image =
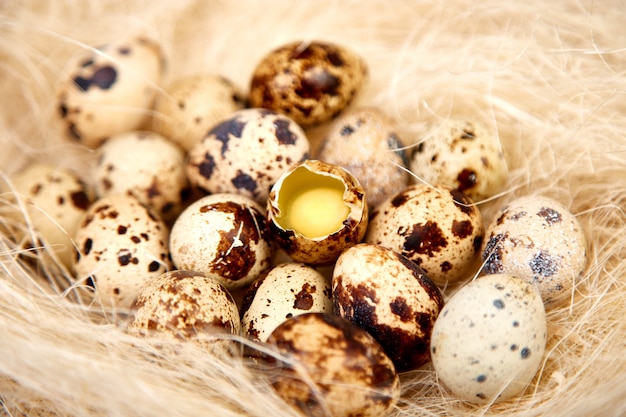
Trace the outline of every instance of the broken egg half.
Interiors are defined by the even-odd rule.
[[[338,166],[317,160],[306,160],[292,166],[289,170],[283,173],[272,187],[269,194],[267,215],[270,230],[276,243],[295,261],[315,265],[329,264],[336,260],[341,252],[361,241],[366,232],[368,211],[363,188],[355,177],[348,171]]]

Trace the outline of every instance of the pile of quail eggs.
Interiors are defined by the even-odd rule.
[[[94,303],[129,315],[128,331],[140,337],[167,337],[210,344],[228,334],[249,342],[240,355],[257,364],[271,359],[255,352],[254,345],[270,346],[290,358],[270,382],[282,399],[306,415],[386,416],[396,407],[401,391],[399,375],[431,363],[445,392],[469,402],[483,403],[504,400],[524,392],[541,364],[547,339],[546,310],[568,300],[586,267],[586,237],[575,216],[562,204],[544,196],[524,196],[503,206],[491,224],[484,225],[479,203],[505,190],[509,176],[498,136],[483,123],[453,117],[436,124],[422,137],[409,141],[397,135],[393,122],[377,109],[349,107],[367,79],[367,63],[353,51],[328,42],[293,42],[269,52],[254,70],[247,95],[219,74],[200,74],[177,80],[168,88],[161,88],[164,60],[157,41],[139,35],[110,43],[91,54],[78,56],[58,87],[59,122],[69,139],[94,150],[98,157],[90,178],[83,180],[67,169],[36,163],[13,178],[14,189],[28,208],[32,224],[79,285],[90,286]],[[327,135],[317,154],[312,156],[307,129],[326,123]]]

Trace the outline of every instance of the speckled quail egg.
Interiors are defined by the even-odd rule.
[[[153,105],[163,68],[163,58],[160,46],[154,39],[144,35],[137,35],[114,40],[96,50],[77,54],[68,65],[68,70],[61,80],[57,95],[57,106],[62,123],[68,137],[94,149],[110,136],[139,128],[147,122],[150,110]]]
[[[181,212],[189,193],[189,183],[187,179],[185,168],[185,155],[182,149],[166,138],[154,132],[140,131],[134,131],[116,135],[111,137],[97,149],[98,159],[93,171],[96,192],[101,197],[116,194],[131,194],[144,204],[153,210],[164,220],[171,221]]]
[[[315,312],[332,313],[332,305],[330,283],[323,275],[312,267],[299,263],[292,262],[277,265],[261,277],[254,281],[244,296],[240,313],[242,317],[242,328],[245,335],[254,340],[265,342],[270,333],[281,323],[291,317],[309,312]]]
[[[370,243],[379,244],[402,254],[420,266],[433,281],[441,288],[464,279],[477,260],[484,237],[484,227],[481,213],[468,197],[458,191],[443,185],[430,186],[425,184],[414,184],[379,205],[370,216],[369,228],[364,241]]]
[[[416,264],[396,252],[378,245],[363,243],[352,247],[343,252],[337,260],[332,277],[332,295],[335,314],[347,319],[365,330],[379,342],[399,372],[417,369],[430,360],[429,347],[430,337],[434,323],[444,303],[442,294],[438,288]]]
[[[532,380],[541,364],[547,340],[547,328],[545,310],[539,293],[526,281],[508,274],[495,274],[476,279],[463,287],[448,300],[435,323],[431,339],[431,352],[432,362],[440,381],[457,396],[470,402],[483,403],[503,401],[521,393]]]
[[[317,157],[325,162],[341,166],[351,172],[359,181],[365,190],[369,207],[372,209],[389,197],[402,191],[409,184],[409,176],[406,170],[408,164],[403,145],[390,120],[380,112],[374,109],[360,109],[343,116],[334,121],[329,132],[323,142],[322,147]]]
[[[576,217],[562,204],[548,197],[539,195],[529,195],[518,198],[501,208],[487,228],[482,253],[485,274],[509,273],[524,279],[537,287],[547,307],[552,307],[571,296],[570,292],[584,272],[587,262],[587,243],[583,228]]]
[[[165,273],[145,284],[131,306],[134,313],[133,318],[129,325],[129,331],[134,334],[145,335],[155,332],[159,334],[186,340],[219,333],[239,334],[240,328],[239,314],[235,301],[229,292],[216,280],[197,272],[182,270],[174,270]]]
[[[263,207],[250,198],[235,194],[219,193],[202,197],[188,206],[174,222],[170,236],[170,249],[173,262],[178,269],[194,270],[216,279],[229,290],[241,288],[249,284],[271,267],[273,248],[268,230]]]
[[[348,171],[341,167],[316,160],[306,160],[293,166],[282,174],[270,190],[267,213],[269,226],[274,240],[293,260],[314,265],[323,265],[333,263],[342,251],[360,242],[367,231],[368,209],[363,188],[355,177]]]
[[[33,163],[14,175],[12,179],[14,191],[24,198],[24,202],[28,215],[28,222],[58,258],[68,269],[71,265],[75,251],[73,237],[85,212],[94,199],[93,190],[74,172],[68,169],[46,163]],[[31,245],[39,246],[39,243],[30,242]]]
[[[127,309],[138,294],[141,288],[147,281],[160,275],[171,267],[168,246],[169,230],[161,219],[131,195],[113,195],[99,199],[89,207],[77,229],[75,236],[77,250],[74,266],[77,278],[95,286],[96,299],[104,306],[119,309]]]
[[[432,184],[445,184],[461,191],[474,201],[478,202],[493,196],[503,189],[508,179],[508,170],[500,142],[495,132],[489,129],[485,124],[458,118],[454,118],[441,121],[430,130],[424,139],[419,142],[412,155],[410,163],[410,170],[422,180]]]
[[[369,417],[389,415],[397,402],[400,394],[400,384],[398,375],[392,362],[377,342],[364,330],[340,317],[321,313],[307,313],[287,319],[273,331],[269,339],[287,359],[281,373],[275,376],[271,385],[283,400],[304,415],[311,416],[328,416],[341,417],[356,416]]]
[[[239,90],[229,79],[214,73],[207,73],[188,76],[175,80],[163,95],[157,98],[155,109],[157,116],[155,123],[155,130],[181,146],[184,150],[189,151],[198,143],[213,126],[244,106],[244,96]]]
[[[350,104],[364,83],[367,75],[367,65],[362,58],[345,47],[327,42],[313,41],[309,42],[293,42],[280,47],[268,53],[255,68],[250,86],[249,99],[251,106],[269,108],[287,115],[303,127],[309,126],[330,120]]]
[[[293,164],[307,158],[310,146],[308,139],[301,127],[288,117],[266,109],[253,108],[238,111],[231,117],[218,123],[190,152],[187,168],[189,180],[195,185],[212,193],[234,193],[244,195],[264,204],[271,186],[283,172]]]

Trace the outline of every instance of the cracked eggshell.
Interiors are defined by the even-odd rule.
[[[367,65],[361,57],[342,46],[326,42],[312,41],[310,42],[293,42],[280,47],[268,53],[254,70],[250,86],[249,99],[251,106],[267,108],[283,113],[302,126],[307,127],[330,120],[351,103],[367,79]]]
[[[227,193],[240,194],[253,199],[261,204],[265,204],[269,189],[282,173],[292,165],[308,157],[310,146],[308,139],[301,127],[288,117],[266,109],[253,108],[238,111],[231,117],[218,123],[208,133],[190,152],[187,167],[187,172],[191,183],[211,193]]]
[[[389,415],[398,401],[400,394],[400,380],[392,362],[372,336],[359,327],[340,317],[321,313],[307,313],[287,319],[270,334],[269,343],[275,344],[279,352],[287,357],[289,361],[283,364],[282,372],[273,378],[272,386],[283,400],[304,415],[311,416],[331,415],[338,417],[358,416],[369,417]]]
[[[478,202],[493,196],[503,189],[508,179],[508,169],[499,139],[496,134],[483,123],[470,121],[462,119],[447,119],[432,128],[414,150],[410,163],[410,171],[429,184],[445,184],[462,192],[474,201]]]
[[[12,183],[15,192],[24,198],[30,224],[36,233],[48,244],[50,249],[67,268],[71,267],[75,252],[73,238],[83,216],[94,199],[94,192],[76,173],[68,169],[46,163],[33,163],[13,176]],[[28,242],[32,245],[40,247],[39,243]]]
[[[75,240],[78,247],[74,267],[77,278],[94,285],[96,298],[102,305],[119,309],[128,309],[144,284],[165,272],[171,266],[168,248],[168,240],[169,230],[162,220],[133,196],[125,195],[113,195],[99,199],[88,209],[77,230]]]
[[[319,272],[313,268],[304,264],[292,262],[277,265],[261,277],[254,281],[244,296],[241,309],[242,323],[242,328],[245,335],[254,340],[265,342],[270,333],[282,322],[293,316],[310,312],[332,313],[331,289],[328,280]]]
[[[449,299],[435,323],[431,339],[431,358],[439,380],[456,395],[465,400],[476,403],[487,403],[506,400],[521,393],[531,382],[541,364],[547,340],[547,327],[545,310],[539,293],[526,281],[508,274],[495,274],[476,279],[463,287]]]
[[[114,40],[98,49],[97,52],[82,52],[76,55],[68,65],[68,69],[60,82],[57,95],[57,103],[58,113],[68,138],[94,149],[109,137],[124,132],[138,129],[147,122],[161,78],[163,69],[163,56],[159,44],[148,36],[138,35]]]
[[[188,152],[199,142],[213,126],[237,111],[243,108],[245,100],[238,88],[228,79],[217,74],[209,73],[188,76],[178,79],[171,84],[163,95],[158,97],[155,107],[157,118],[154,122],[156,131],[175,142]]]
[[[174,270],[165,273],[147,283],[143,287],[131,307],[134,313],[133,318],[129,325],[129,330],[132,334],[143,335],[157,334],[185,340],[201,338],[208,335],[219,333],[239,334],[240,328],[239,314],[235,301],[229,292],[216,280],[198,272],[182,270]]]
[[[562,204],[546,196],[531,195],[518,198],[501,208],[487,228],[485,241],[482,250],[482,258],[484,262],[484,272],[488,274],[499,273],[509,273],[524,279],[537,287],[546,306],[550,308],[570,297],[572,290],[586,269],[587,261],[587,243],[584,231],[578,219]]]
[[[372,209],[389,197],[402,191],[409,184],[409,174],[401,167],[407,167],[408,161],[401,141],[395,131],[392,122],[376,109],[360,109],[343,116],[334,121],[329,132],[323,142],[318,158],[325,162],[341,166],[349,171],[357,178],[367,194],[368,206]]]
[[[270,268],[273,255],[273,248],[267,228],[264,209],[253,200],[242,195],[219,193],[200,198],[186,208],[173,224],[170,236],[170,249],[173,262],[178,269],[193,270],[204,274],[217,280],[229,290],[241,288],[249,284]]]
[[[379,342],[399,372],[417,369],[430,360],[429,346],[431,333],[436,319],[444,303],[442,294],[436,286],[417,265],[398,253],[378,245],[363,243],[345,250],[337,260],[332,277],[332,296],[335,313],[364,329]]]
[[[365,242],[382,245],[407,257],[423,269],[431,280],[441,288],[466,278],[478,257],[484,237],[482,214],[469,198],[459,191],[443,185],[431,186],[424,184],[414,184],[379,205],[371,215]]]
[[[110,138],[97,149],[98,160],[92,174],[94,179],[96,192],[101,197],[116,194],[130,194],[154,211],[163,219],[170,222],[181,212],[190,192],[190,188],[185,171],[185,155],[182,149],[166,138],[154,132],[140,131],[134,131],[116,135]]]

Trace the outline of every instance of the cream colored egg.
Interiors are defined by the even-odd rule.
[[[448,300],[435,323],[431,339],[431,358],[439,380],[456,395],[465,400],[477,403],[486,403],[506,400],[523,392],[531,382],[543,360],[547,337],[547,328],[545,310],[539,293],[526,281],[508,274],[495,274],[479,278],[463,287]]]
[[[418,144],[413,153],[410,163],[410,170],[422,180],[432,184],[445,184],[462,192],[474,201],[478,202],[490,197],[502,191],[508,180],[508,169],[497,133],[482,123],[453,118],[444,120],[435,125]]]
[[[482,215],[470,199],[462,193],[449,187],[441,185],[431,186],[424,184],[414,184],[379,205],[370,217],[369,227],[365,238],[366,242],[381,245],[402,254],[420,266],[426,273],[440,288],[456,283],[472,274],[483,241],[484,233]]]
[[[485,273],[509,273],[524,279],[538,288],[546,306],[550,308],[571,297],[571,292],[585,271],[587,263],[587,242],[583,227],[575,216],[562,204],[549,197],[538,195],[527,195],[519,198],[502,207],[488,226],[482,252]]]
[[[240,288],[249,284],[271,267],[273,248],[266,225],[264,209],[253,200],[242,195],[218,193],[200,198],[186,208],[173,224],[170,236],[170,249],[173,262],[178,269],[193,270],[204,274],[217,280],[229,290]]]
[[[137,35],[116,39],[94,51],[80,51],[68,64],[66,72],[60,81],[57,96],[57,108],[65,132],[68,138],[83,144],[91,148],[95,148],[111,136],[128,131],[138,129],[148,120],[161,79],[163,68],[163,58],[160,46],[154,39],[144,35]]]
[[[78,249],[74,265],[77,279],[94,285],[96,298],[103,306],[119,309],[128,309],[146,282],[160,275],[170,267],[168,244],[169,230],[160,218],[130,195],[114,195],[97,200],[89,209],[82,220],[75,235],[75,239]]]
[[[252,339],[264,342],[272,331],[281,323],[291,317],[309,312],[332,313],[332,304],[330,283],[322,274],[313,268],[304,264],[292,262],[277,265],[253,283],[246,293],[241,308],[243,333]]]
[[[188,76],[177,79],[169,86],[166,92],[157,99],[155,110],[157,114],[155,124],[155,130],[178,144],[186,151],[190,151],[206,134],[213,126],[244,106],[244,100],[243,95],[230,80],[217,74],[209,73]]]
[[[134,131],[116,135],[110,138],[97,149],[98,159],[92,173],[97,194],[101,197],[117,194],[131,194],[155,212],[166,221],[171,221],[181,212],[189,191],[190,186],[186,176],[185,167],[185,155],[182,149],[166,138],[154,132],[140,131]]]

